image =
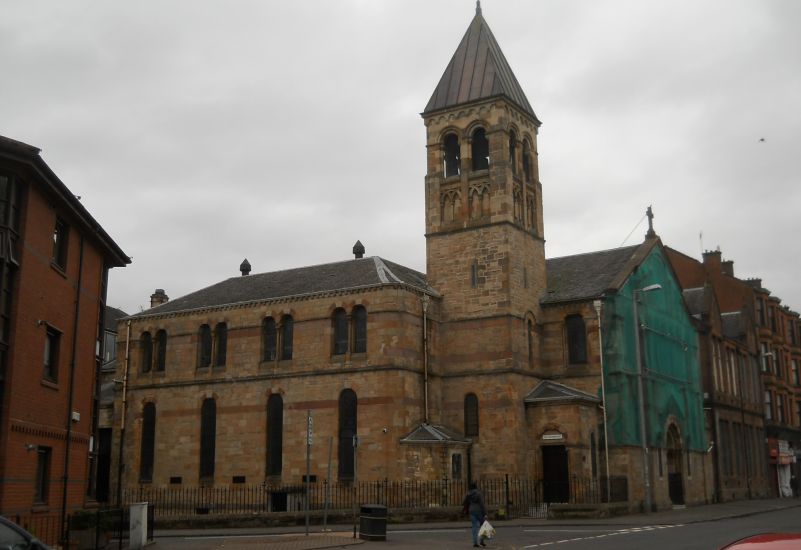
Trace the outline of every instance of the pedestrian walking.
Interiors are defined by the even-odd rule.
[[[470,482],[468,491],[463,500],[463,511],[470,516],[473,547],[486,546],[483,539],[479,540],[479,530],[481,525],[487,518],[486,509],[483,496],[477,488],[475,482]]]

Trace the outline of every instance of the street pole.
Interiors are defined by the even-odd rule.
[[[633,291],[633,318],[635,334],[635,350],[638,379],[638,403],[639,409],[640,431],[643,459],[644,495],[644,503],[645,513],[651,513],[652,499],[650,477],[650,462],[649,449],[647,441],[647,435],[645,407],[644,367],[642,363],[640,338],[641,336],[641,328],[639,320],[638,307],[638,299],[641,293],[661,289],[661,285],[655,284]]]
[[[357,483],[357,459],[358,439],[358,435],[354,434],[352,438],[353,450],[354,471],[353,480],[353,499],[352,508],[353,518],[353,538],[357,539],[357,517],[356,513],[357,505],[356,503],[358,494]]]
[[[603,410],[604,444],[606,480],[607,503],[611,503],[611,487],[609,458],[608,431],[607,404],[605,397],[605,379],[603,357],[602,322],[602,304],[601,300],[595,300],[593,304],[596,311],[598,322],[599,350],[601,378],[601,387]]]

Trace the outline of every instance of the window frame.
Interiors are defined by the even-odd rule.
[[[205,398],[201,406],[199,460],[199,478],[201,482],[213,482],[214,478],[216,461],[216,400],[213,398]]]
[[[489,169],[490,162],[489,153],[489,141],[486,135],[486,129],[482,127],[476,127],[471,134],[471,167],[473,172]]]
[[[58,330],[50,325],[46,325],[44,353],[43,356],[43,366],[42,377],[46,380],[53,383],[58,383],[59,375],[60,348],[62,333]]]
[[[140,456],[139,483],[152,483],[155,463],[155,447],[156,425],[156,407],[154,402],[146,402],[142,411],[142,426],[140,446]]]
[[[293,340],[294,336],[294,320],[291,314],[284,314],[281,320],[281,360],[283,361],[292,360],[293,356],[293,348],[294,344]]]
[[[208,368],[212,365],[213,342],[213,338],[211,328],[206,322],[200,325],[198,332],[198,345],[197,368],[200,369]]]
[[[154,341],[155,350],[153,370],[156,372],[164,372],[166,368],[167,340],[167,332],[163,329],[159,329],[156,333]]]
[[[34,504],[47,504],[49,500],[50,484],[50,476],[52,464],[52,447],[39,445],[37,448],[37,455],[36,474],[34,486]]]
[[[367,351],[368,338],[367,329],[367,321],[368,317],[366,308],[362,305],[357,305],[353,308],[351,316],[353,325],[353,348],[352,353],[366,353]]]
[[[227,349],[228,331],[226,322],[220,322],[215,325],[214,333],[213,356],[213,366],[216,368],[223,368],[226,366],[227,356]]]
[[[568,365],[583,365],[588,363],[586,322],[581,314],[570,314],[565,317],[565,335],[567,351]]]
[[[281,476],[282,472],[283,462],[283,399],[280,394],[274,393],[269,396],[267,403],[267,428],[266,471],[266,476]]]
[[[445,178],[457,177],[461,175],[460,141],[458,135],[453,132],[448,132],[443,138],[442,146],[443,156],[443,170]]]
[[[140,353],[141,369],[141,373],[148,373],[152,370],[153,362],[153,339],[151,333],[148,331],[144,331],[140,337],[140,345],[141,349]]]
[[[340,307],[335,309],[332,314],[333,336],[332,355],[337,356],[347,355],[349,348],[349,335],[348,318],[347,314],[343,308]]]
[[[464,435],[467,437],[479,437],[480,433],[479,402],[477,395],[472,392],[465,395],[463,403],[464,409]]]
[[[355,474],[355,455],[356,449],[353,444],[353,437],[358,435],[358,398],[354,390],[348,388],[341,390],[338,402],[338,423],[339,427],[338,434],[339,438],[338,459],[338,478],[343,481],[353,481]]]
[[[56,217],[52,236],[53,244],[51,259],[51,264],[62,271],[66,271],[68,256],[69,232],[69,226],[65,220],[60,217]]]
[[[262,321],[262,340],[263,344],[262,355],[262,360],[265,362],[271,362],[277,359],[278,346],[277,328],[275,320],[271,315]]]

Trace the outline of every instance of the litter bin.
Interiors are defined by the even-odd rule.
[[[383,505],[371,504],[361,505],[360,514],[360,521],[359,538],[363,540],[374,541],[386,541],[387,511],[387,507]]]

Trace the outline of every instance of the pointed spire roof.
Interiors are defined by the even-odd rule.
[[[477,2],[476,13],[424,110],[425,114],[459,105],[498,96],[504,96],[540,123],[482,14],[480,2]]]

